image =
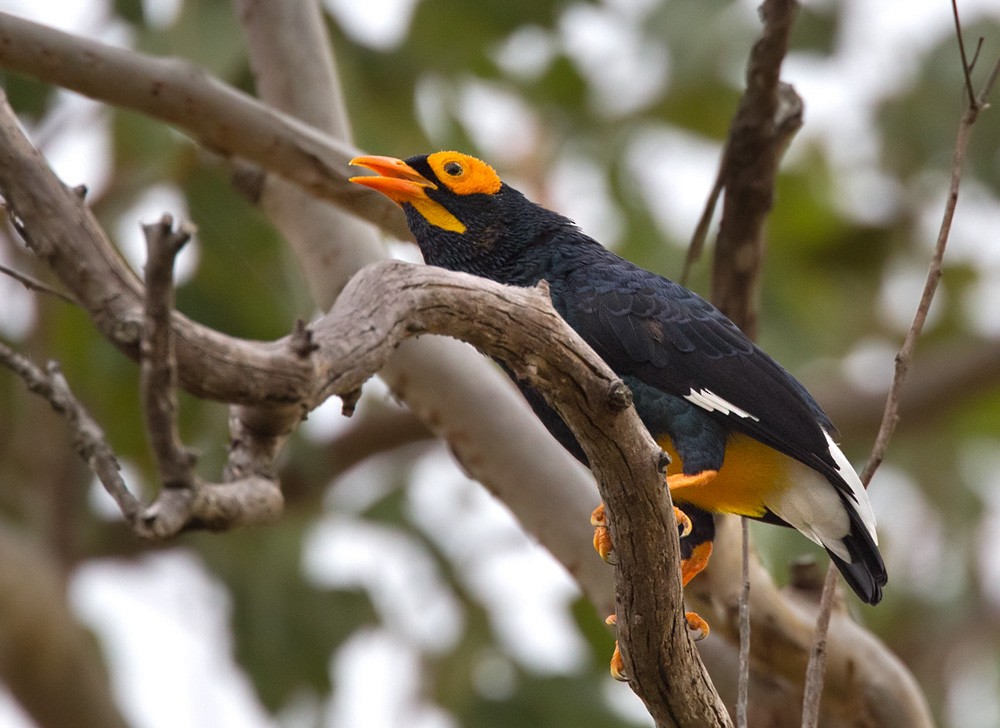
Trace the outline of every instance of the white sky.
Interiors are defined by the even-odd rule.
[[[197,726],[253,728],[277,725],[261,708],[232,656],[228,630],[229,596],[194,554],[178,549],[150,555],[133,566],[95,561],[77,570],[70,593],[76,613],[100,636],[123,709],[138,728]],[[321,715],[329,726],[452,728],[454,719],[420,697],[418,674],[421,651],[454,643],[462,622],[461,608],[443,585],[432,558],[417,541],[353,517],[349,499],[369,494],[380,474],[376,465],[355,484],[343,484],[337,514],[320,518],[309,537],[303,568],[318,584],[365,587],[386,623],[383,628],[358,633],[330,659],[340,687],[327,705],[305,697],[280,716],[281,726],[310,725]],[[426,526],[442,551],[465,566],[466,587],[485,601],[506,653],[482,656],[483,690],[510,691],[516,663],[546,673],[573,673],[586,658],[586,648],[565,613],[575,588],[559,567],[522,534],[510,515],[481,489],[465,480],[448,460],[437,453],[423,460],[406,492],[409,516]],[[848,21],[833,59],[792,55],[785,74],[805,99],[809,116],[799,139],[816,139],[829,150],[842,183],[843,208],[862,219],[878,219],[898,204],[901,192],[886,184],[876,169],[877,143],[872,130],[872,108],[882,95],[911,79],[921,51],[952,30],[947,0],[847,0]],[[596,95],[612,116],[638,107],[670,78],[664,50],[640,35],[637,25],[651,0],[609,0],[604,7],[569,6],[554,35],[535,27],[517,33],[507,48],[507,67],[516,74],[537,74],[559,49],[565,52],[592,81]],[[717,144],[662,126],[652,126],[632,143],[626,164],[636,175],[653,174],[639,189],[659,189],[659,198],[646,200],[660,226],[682,240],[698,215],[715,173]],[[61,99],[63,129],[53,134],[46,150],[64,180],[96,187],[107,177],[107,124],[100,106],[66,93]],[[459,91],[458,109],[471,102],[492,112],[458,116],[485,150],[516,159],[532,147],[523,141],[540,132],[530,109],[511,93],[470,78]],[[614,244],[622,226],[603,179],[586,157],[571,151],[554,166],[552,190],[575,190],[554,202],[596,236]],[[1000,301],[1000,254],[982,245],[982,225],[1000,228],[1000,205],[982,190],[969,195],[955,226],[956,253],[987,271],[970,312]],[[324,0],[354,40],[378,48],[391,48],[404,39],[416,0]],[[108,3],[101,0],[0,0],[0,9],[117,44],[128,44],[127,29],[104,27]],[[0,333],[16,339],[33,316],[33,298],[0,276]],[[911,503],[908,519],[925,525],[908,533],[934,534],[934,519],[905,478],[889,472],[872,499]],[[153,189],[134,209],[135,226],[166,209],[183,216],[183,200],[167,187]],[[423,126],[434,137],[434,110],[449,91],[430,79],[418,95]],[[952,695],[949,704],[956,725],[985,725],[1000,712],[995,701],[970,718],[963,695]],[[0,689],[0,726],[31,728],[31,723]],[[167,27],[178,12],[180,0],[144,0],[157,23]],[[983,12],[1000,18],[997,0],[964,0],[960,5],[967,25]],[[905,296],[887,296],[883,316],[901,328],[913,312],[894,309],[897,300],[913,301],[908,288]],[[895,539],[894,565],[917,565],[902,532]],[[328,436],[337,427],[335,414],[309,425],[314,438]],[[994,692],[1000,678],[994,667],[975,673]],[[864,342],[854,366],[872,351],[885,352],[885,342]],[[141,265],[128,233],[117,231],[133,265]],[[904,264],[890,286],[908,286],[914,272]],[[928,205],[927,236],[931,237],[940,205]],[[984,333],[998,334],[997,318],[977,321]],[[615,685],[613,702],[633,700],[627,688]],[[197,267],[197,247],[192,245],[183,275]],[[931,591],[941,583],[924,583],[914,570],[914,588]],[[524,593],[510,593],[512,581],[524,584]],[[755,2],[738,11],[752,18]],[[940,180],[927,194],[940,197]],[[639,66],[660,70],[636,75]]]

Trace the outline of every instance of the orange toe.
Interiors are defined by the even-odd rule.
[[[610,672],[613,678],[618,681],[627,682],[628,678],[625,672],[624,664],[619,647],[618,642],[616,641],[614,650],[610,664]]]
[[[695,641],[700,641],[709,635],[710,629],[708,623],[695,612],[688,611],[685,614],[689,630],[693,633],[691,638]]]
[[[674,505],[674,513],[677,525],[683,527],[680,536],[682,538],[687,536],[693,531],[693,525],[691,520],[685,512]]]
[[[593,540],[594,548],[604,561],[611,563],[611,554],[613,550],[613,545],[607,523],[605,510],[605,506],[602,502],[591,514],[591,523],[595,528]]]

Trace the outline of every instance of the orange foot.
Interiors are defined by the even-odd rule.
[[[691,636],[694,641],[701,641],[710,634],[709,624],[695,612],[687,611],[685,616]],[[613,654],[610,663],[610,674],[616,680],[624,682],[628,680],[618,641],[616,640]],[[613,626],[617,623],[616,614],[607,616],[606,624]]]
[[[595,528],[593,540],[593,546],[597,552],[605,562],[611,563],[611,553],[613,550],[613,546],[608,527],[605,510],[605,504],[602,502],[598,507],[593,510],[591,517],[591,525]]]
[[[686,611],[685,616],[691,636],[694,641],[700,641],[707,637],[710,632],[710,628],[707,622],[696,613],[691,611]]]
[[[613,545],[607,523],[605,506],[603,502],[591,513],[591,525],[595,528],[593,543],[595,549],[604,561],[611,563],[611,554],[613,550]],[[690,518],[679,508],[674,505],[674,513],[677,524],[682,528],[681,537],[689,535],[693,527]]]
[[[616,639],[614,650],[610,664],[610,674],[617,681],[625,682],[629,679],[625,673],[624,662],[620,650],[618,641]],[[607,616],[606,624],[613,626],[617,624],[617,618],[615,614]]]

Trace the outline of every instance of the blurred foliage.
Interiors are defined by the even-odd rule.
[[[674,127],[721,144],[741,94],[742,68],[759,28],[748,5],[730,0],[592,3],[439,0],[418,3],[407,38],[394,48],[371,49],[356,41],[332,17],[329,24],[359,147],[398,156],[452,146],[482,153],[461,96],[468,83],[485,83],[520,100],[535,124],[526,151],[491,160],[539,200],[551,197],[551,167],[569,156],[582,156],[599,167],[623,229],[622,253],[669,276],[681,270],[685,240],[666,240],[631,178],[626,155],[637,135],[650,128]],[[964,86],[947,18],[940,39],[919,56],[912,75],[873,109],[883,195],[894,200],[884,215],[853,215],[840,197],[843,169],[814,136],[798,140],[778,184],[761,305],[763,343],[793,371],[831,372],[863,341],[899,342],[903,332],[885,316],[885,288],[898,266],[923,271],[930,243],[919,220],[938,215],[938,198],[928,192],[928,176],[947,174]],[[886,465],[905,475],[906,521],[895,529],[892,503],[881,503],[891,578],[885,603],[860,615],[914,670],[939,715],[944,715],[952,661],[973,648],[1000,657],[999,588],[979,568],[986,554],[1000,546],[984,539],[1000,517],[987,492],[1000,483],[971,481],[970,442],[994,451],[1000,444],[1000,374],[945,412],[906,412]],[[232,334],[260,339],[279,336],[312,311],[293,259],[264,217],[231,188],[227,168],[167,127],[129,112],[110,113],[112,171],[106,186],[93,192],[91,204],[109,233],[137,224],[132,207],[150,185],[171,184],[182,193],[188,209],[169,211],[197,222],[200,259],[195,276],[178,291],[179,308],[194,319]],[[312,584],[302,573],[303,537],[321,514],[329,460],[324,445],[298,437],[289,447],[285,469],[295,480],[288,517],[271,529],[181,538],[231,591],[235,652],[268,709],[278,711],[304,691],[326,698],[331,692],[330,663],[339,646],[359,628],[380,623],[380,613],[363,589],[333,590]],[[489,605],[478,602],[461,577],[462,568],[408,512],[401,491],[391,490],[357,517],[398,528],[429,554],[464,609],[465,625],[455,645],[442,654],[424,654],[424,696],[450,712],[461,726],[571,725],[580,727],[630,725],[604,698],[611,638],[589,605],[577,602],[571,615],[592,652],[572,676],[543,675],[518,662],[494,628]],[[6,519],[39,525],[40,539],[51,539],[55,525],[71,529],[68,564],[108,554],[128,558],[147,547],[95,518],[81,496],[62,503],[37,484],[53,482],[66,469],[63,458],[30,458],[23,444],[49,440],[52,423],[7,376],[0,376],[0,510]],[[137,368],[95,334],[83,315],[71,306],[39,299],[35,324],[17,345],[40,360],[55,358],[124,459],[153,481],[136,400]],[[632,30],[632,37],[666,49],[667,81],[624,110],[605,108],[588,70],[563,48],[566,16],[580,7]],[[170,27],[150,27],[138,0],[115,0],[112,14],[129,27],[137,50],[189,59],[243,89],[253,87],[240,33],[227,0],[188,0]],[[995,254],[993,267],[963,258],[946,269],[941,310],[918,354],[977,339],[966,304],[982,284],[1000,286]],[[976,129],[964,177],[997,207],[1000,194],[1000,115],[989,110]],[[216,472],[225,455],[226,415],[222,406],[182,397],[184,437],[200,447],[205,473]],[[838,52],[845,10],[839,1],[802,9],[792,51],[824,60]],[[52,88],[0,73],[11,102],[27,122],[43,125],[55,102]],[[790,561],[812,546],[795,534],[761,526],[754,533],[780,581]],[[549,55],[535,70],[513,71],[500,61],[505,44],[529,27]],[[513,670],[510,689],[492,696],[472,679],[485,655],[499,655]],[[996,24],[971,23],[966,36],[986,39],[974,77],[979,84],[1000,45]],[[870,446],[874,430],[843,433],[848,452],[859,463]],[[9,264],[41,278],[49,277],[27,254],[10,248]],[[917,560],[908,554],[925,530],[938,541]],[[710,254],[695,271],[696,288],[706,289]],[[405,481],[407,454],[401,453],[394,473]],[[421,98],[434,113],[417,112]]]

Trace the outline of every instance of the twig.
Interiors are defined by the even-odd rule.
[[[97,476],[109,494],[114,498],[125,518],[132,524],[141,509],[142,503],[132,495],[120,474],[120,467],[114,452],[108,444],[102,429],[71,391],[57,364],[51,361],[44,372],[27,358],[0,342],[0,361],[21,377],[30,391],[46,399],[55,411],[63,417],[72,430],[74,449]]]
[[[141,349],[141,367],[140,390],[146,431],[159,469],[163,487],[193,490],[196,486],[194,470],[195,456],[182,445],[177,423],[177,365],[175,355],[171,319],[174,298],[173,267],[176,256],[192,235],[193,227],[184,224],[174,231],[172,218],[165,214],[158,223],[143,226],[147,247],[145,311]]]
[[[971,76],[973,65],[978,57],[982,42],[981,38],[971,64],[967,58],[957,1],[953,0],[951,2],[957,42],[961,60],[968,102],[970,105],[974,105],[976,97]]]
[[[20,283],[28,290],[32,290],[54,296],[63,300],[68,303],[78,305],[76,301],[69,295],[45,284],[25,274],[19,272],[4,265],[0,265],[0,272],[12,278]]]
[[[972,130],[980,111],[987,107],[987,98],[1000,73],[999,58],[980,93],[973,98],[961,118],[952,157],[950,184],[942,219],[925,283],[913,320],[895,360],[894,375],[887,398],[884,413],[872,453],[861,476],[866,486],[883,460],[886,449],[898,422],[899,393],[913,356],[915,347],[924,325],[942,273],[942,264],[957,203],[963,165]]]
[[[736,708],[736,728],[747,728],[748,722],[750,648],[750,626],[749,611],[750,575],[749,553],[750,549],[749,536],[749,519],[742,517],[741,525],[742,561],[741,565],[742,583],[739,606],[739,630],[740,634],[738,694]]]
[[[825,680],[828,631],[839,580],[837,570],[831,562],[827,569],[821,594],[815,628],[814,639],[806,672],[803,703],[803,727],[813,728],[818,722],[819,711]]]
[[[690,275],[694,265],[702,255],[713,215],[724,187],[723,172],[726,166],[725,152],[723,152],[718,171],[711,190],[705,204],[701,215],[694,231],[686,253],[679,281],[681,285],[687,286]]]
[[[956,28],[970,103],[961,118],[952,157],[949,191],[939,231],[923,289],[913,320],[895,360],[894,376],[887,397],[879,430],[870,456],[860,477],[866,488],[883,460],[888,446],[899,420],[898,412],[900,392],[942,274],[943,260],[957,203],[964,161],[973,126],[979,114],[987,105],[986,101],[1000,73],[1000,59],[996,62],[978,97],[971,88],[970,70],[966,60],[957,8],[953,1]],[[831,564],[826,581],[806,679],[802,728],[815,728],[818,724],[823,675],[825,668],[825,651],[826,633],[833,601],[832,592],[836,583]]]

